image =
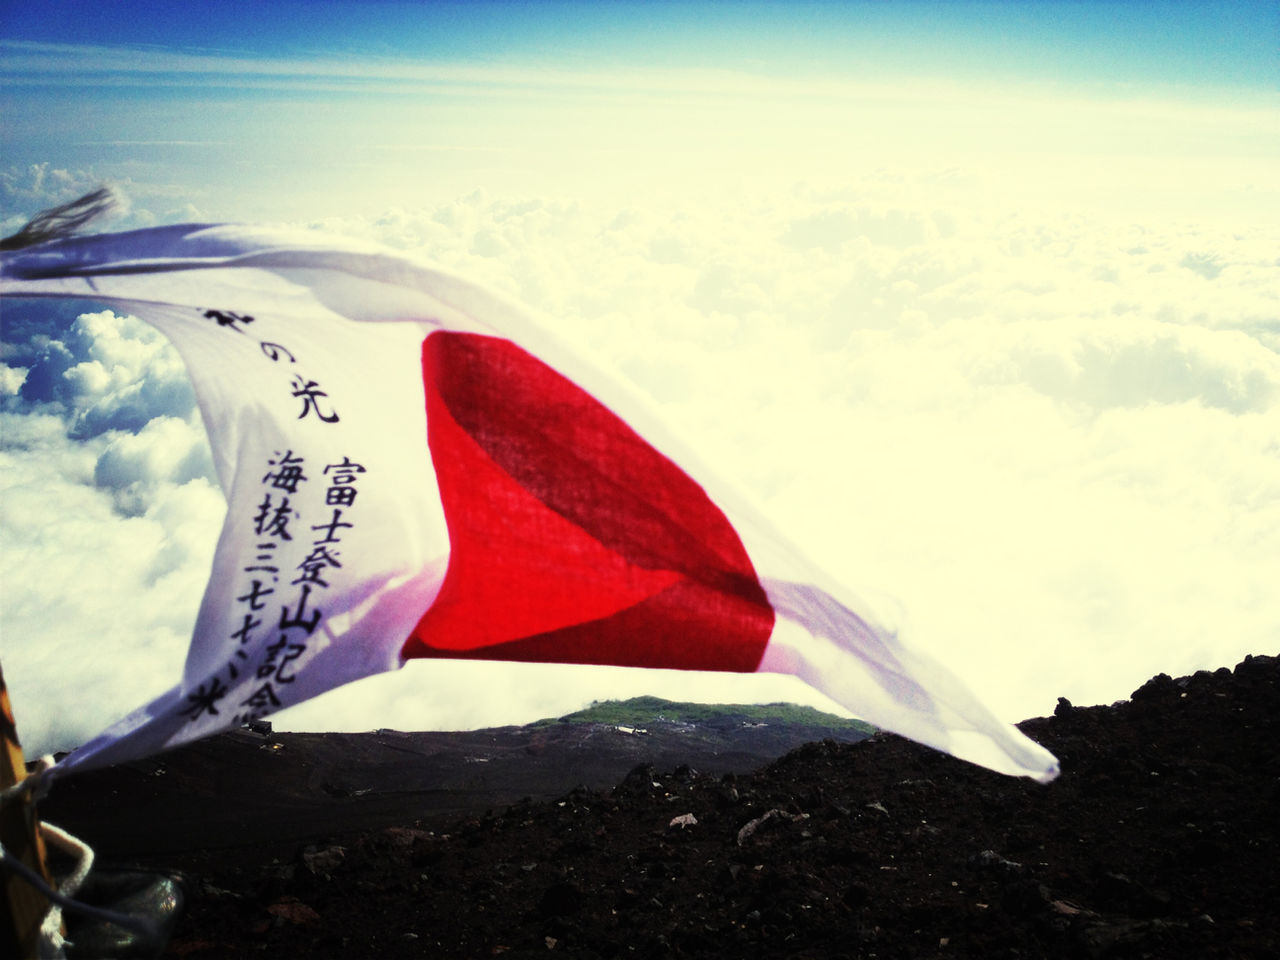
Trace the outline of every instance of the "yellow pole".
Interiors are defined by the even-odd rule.
[[[4,899],[3,921],[0,925],[0,956],[20,958],[37,957],[40,925],[50,906],[47,898],[10,870],[2,874]],[[52,883],[47,864],[43,839],[39,833],[35,804],[28,795],[0,805],[0,840],[7,851]],[[1,669],[0,670],[0,790],[16,784],[26,778],[25,762]]]

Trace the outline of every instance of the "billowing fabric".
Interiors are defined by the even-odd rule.
[[[70,755],[56,770],[82,769],[141,756],[255,719],[343,684],[423,657],[521,660],[793,674],[867,721],[1001,772],[1050,781],[1058,771],[1052,755],[997,718],[940,665],[908,649],[852,594],[833,583],[661,425],[621,384],[582,360],[525,310],[441,270],[365,244],[319,234],[227,226],[186,225],[51,242],[0,256],[0,292],[6,295],[67,297],[105,301],[160,328],[183,355],[194,385],[229,508],[180,683]]]

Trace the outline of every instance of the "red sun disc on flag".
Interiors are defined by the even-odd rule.
[[[423,341],[423,366],[429,442],[452,546],[448,569],[438,597],[404,644],[403,656],[545,661],[751,672],[757,668],[775,619],[743,544],[727,518],[692,479],[589,394],[507,339],[438,331]]]

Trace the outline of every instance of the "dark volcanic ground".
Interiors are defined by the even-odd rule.
[[[1280,957],[1280,756],[1280,661],[1254,656],[1236,667],[1176,680],[1160,675],[1112,707],[1071,708],[1064,700],[1051,718],[1026,721],[1020,728],[1060,756],[1064,774],[1049,787],[995,775],[890,735],[855,743],[813,742],[752,773],[722,773],[713,756],[657,754],[610,789],[570,788],[554,799],[491,804],[484,789],[442,800],[429,777],[379,798],[385,765],[360,773],[361,756],[329,754],[320,738],[272,749],[272,742],[239,734],[196,756],[204,766],[194,787],[175,753],[151,765],[68,779],[43,805],[46,818],[80,830],[118,863],[125,856],[186,871],[190,902],[165,955],[187,957],[732,957],[737,958]],[[558,766],[571,751],[522,749],[542,776],[525,794],[576,771]],[[253,845],[222,848],[237,810]],[[177,828],[165,825],[161,804],[186,795]],[[415,733],[400,745],[416,770]],[[218,826],[199,829],[201,809]]]
[[[613,788],[640,762],[668,769],[684,763],[712,775],[750,772],[806,743],[829,738],[853,743],[867,738],[861,730],[806,723],[761,723],[729,712],[695,724],[654,719],[638,729],[597,723],[557,722],[459,732],[405,732],[386,730],[368,734],[314,734],[230,732],[155,757],[72,777],[60,783],[41,808],[42,816],[84,838],[103,859],[198,871],[243,855],[250,863],[269,857],[292,858],[301,843],[423,821],[445,825],[462,816],[509,805],[526,798],[553,799],[576,787]]]

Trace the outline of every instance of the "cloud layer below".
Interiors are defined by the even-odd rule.
[[[1233,233],[1175,223],[1123,223],[1081,217],[1041,218],[942,204],[884,202],[899,192],[870,180],[837,192],[805,190],[718,208],[593,207],[555,200],[470,197],[435,206],[325,224],[427,255],[519,297],[639,384],[691,440],[844,581],[901,600],[914,642],[946,660],[1011,719],[1048,711],[1059,694],[1083,703],[1116,700],[1156,671],[1179,673],[1274,649],[1280,616],[1272,585],[1280,580],[1280,331],[1275,232]],[[150,327],[111,312],[27,302],[5,308],[3,496],[5,663],[33,749],[69,745],[166,686],[178,673],[222,513],[191,391],[176,355]],[[527,720],[603,696],[651,691],[732,699],[797,695],[788,683],[543,667],[429,663],[322,698],[285,719],[302,728],[459,727]]]
[[[578,79],[564,95],[476,108],[372,98],[361,111],[260,102],[210,104],[197,131],[181,98],[154,105],[162,124],[120,119],[117,145],[81,144],[94,163],[39,163],[0,172],[0,227],[10,232],[29,214],[117,174],[136,201],[116,225],[270,216],[376,240],[441,262],[530,304],[558,330],[636,383],[708,462],[736,481],[837,576],[865,594],[897,598],[915,643],[946,661],[1011,721],[1051,710],[1058,695],[1083,704],[1120,699],[1152,674],[1228,665],[1247,653],[1275,652],[1280,623],[1280,277],[1280,219],[1265,108],[983,93],[947,99],[932,88],[859,86],[766,107],[703,76],[688,105],[667,89],[645,97],[619,81],[603,96],[586,96]],[[177,679],[223,513],[193,395],[178,357],[152,328],[96,304],[5,303],[0,351],[0,622],[5,670],[29,750],[71,746]],[[334,692],[281,718],[301,729],[463,728],[560,714],[595,698],[648,692],[703,699],[800,698],[804,690],[782,680],[431,662]],[[34,99],[21,128],[43,137]]]

